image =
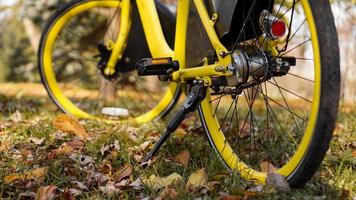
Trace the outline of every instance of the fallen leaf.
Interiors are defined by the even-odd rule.
[[[199,187],[203,187],[202,186],[207,184],[207,177],[206,173],[205,168],[201,168],[203,169],[198,170],[190,175],[187,182],[186,187],[187,189],[194,190]]]
[[[85,186],[83,182],[75,181],[70,182],[75,185],[78,189],[85,190],[86,190],[87,192],[88,188],[86,185]]]
[[[58,154],[68,155],[74,151],[74,148],[66,143],[65,143],[59,147],[58,150]]]
[[[232,195],[225,195],[221,197],[220,200],[241,200],[242,198],[240,196]]]
[[[244,199],[250,199],[250,197],[255,197],[259,195],[259,193],[258,192],[248,191],[244,191]]]
[[[250,188],[248,191],[256,193],[260,193],[263,192],[264,186],[262,185],[257,185],[257,186]]]
[[[72,188],[68,190],[68,193],[73,196],[76,197],[76,196],[80,196],[83,192],[79,190]],[[74,197],[73,199],[75,199]]]
[[[213,191],[215,187],[216,186],[220,185],[220,182],[216,181],[212,181],[210,182],[209,182],[205,185],[203,186],[209,191]]]
[[[67,135],[69,134],[62,131],[59,130],[54,133],[54,138],[57,140],[65,140],[65,137],[69,136]]]
[[[130,127],[126,129],[126,134],[129,138],[131,140],[134,142],[137,142],[139,138],[139,134],[137,132],[137,128]]]
[[[355,158],[356,156],[356,151],[353,151],[352,153],[352,157]]]
[[[173,137],[175,138],[182,139],[187,135],[187,131],[186,130],[182,128],[178,128],[175,133]]]
[[[143,157],[143,155],[138,155],[136,154],[133,156],[136,161],[141,161]]]
[[[28,191],[24,193],[20,193],[19,195],[19,199],[35,199],[36,197],[36,193],[34,192],[30,192]]]
[[[38,168],[34,170],[28,171],[25,172],[21,174],[19,173],[12,173],[4,177],[4,181],[6,184],[10,184],[16,181],[27,181],[31,180],[42,181],[44,178],[47,172],[47,168],[45,167],[41,168]]]
[[[260,168],[261,172],[263,172],[267,173],[276,171],[276,169],[271,163],[267,162],[264,162],[260,163]]]
[[[341,194],[339,198],[337,199],[340,200],[344,200],[351,199],[351,192],[352,191],[343,189]]]
[[[99,186],[99,190],[104,193],[110,196],[116,195],[115,194],[120,192],[120,189],[115,187],[115,183],[111,181],[110,181],[104,186]]]
[[[106,152],[107,152],[111,149],[111,145],[103,145],[100,150],[101,155],[104,156]]]
[[[21,155],[23,159],[28,161],[32,161],[34,157],[33,154],[34,153],[30,150],[22,150],[21,153]]]
[[[187,167],[189,162],[190,156],[190,152],[186,150],[184,151],[183,151],[178,154],[174,157],[174,160],[180,163],[185,167]]]
[[[89,137],[89,135],[81,124],[77,121],[68,115],[62,114],[55,118],[52,123],[55,128],[64,132],[69,132],[67,133],[73,134],[81,138],[82,139],[88,139]]]
[[[140,178],[138,178],[133,182],[129,185],[129,186],[136,190],[141,190],[143,188],[142,181]]]
[[[34,137],[30,137],[29,140],[29,142],[31,142],[36,145],[42,145],[46,138],[41,138],[41,139]]]
[[[144,143],[140,145],[141,150],[145,151],[150,145],[151,143],[151,141],[148,141],[144,142]]]
[[[117,171],[114,175],[115,180],[118,182],[119,182],[124,179],[128,177],[130,177],[130,176],[132,173],[132,169],[133,169],[131,165],[126,164],[121,170]]]
[[[267,185],[272,187],[278,191],[284,191],[282,192],[288,191],[290,190],[290,186],[285,177],[277,173],[268,173],[266,180]]]
[[[72,147],[76,150],[81,150],[84,146],[84,142],[78,139],[75,139],[73,140],[65,143]]]
[[[11,149],[12,145],[11,141],[10,141],[4,140],[6,141],[0,141],[0,152],[5,152]]]
[[[118,140],[115,140],[114,144],[108,144],[110,145],[103,144],[100,150],[101,155],[104,156],[105,154],[106,153],[111,151],[109,150],[116,149],[114,150],[120,151],[121,149],[120,142],[119,144]]]
[[[115,188],[116,187],[121,189],[130,188],[129,184],[130,186],[130,180],[126,179],[127,180],[123,180],[118,183],[115,184]]]
[[[5,131],[0,131],[0,136],[6,136],[7,135]]]
[[[171,200],[177,199],[178,194],[177,193],[175,189],[168,187],[167,187],[160,193],[160,197],[163,199],[173,199]]]
[[[24,120],[23,119],[21,112],[18,110],[17,110],[12,114],[11,118],[12,122],[17,123],[18,123]]]
[[[53,200],[55,197],[55,193],[57,189],[58,188],[54,185],[48,185],[50,186],[40,187],[37,192],[36,200]]]
[[[58,149],[53,150],[49,153],[48,158],[53,160],[54,159],[58,156],[61,155],[68,155],[68,156],[72,154],[74,152],[74,148],[66,143],[62,144]]]
[[[156,175],[152,175],[148,178],[150,179],[143,179],[143,183],[151,188],[155,190],[166,187],[179,181],[183,179],[182,178],[178,173],[172,173],[172,174],[166,177],[162,178],[163,177],[157,177]]]
[[[82,155],[79,157],[79,161],[82,166],[86,166],[92,164],[96,163],[95,162],[93,158],[89,156]]]

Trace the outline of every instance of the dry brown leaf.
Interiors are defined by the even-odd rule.
[[[174,160],[180,163],[185,167],[187,167],[189,162],[190,156],[191,156],[189,151],[185,150],[186,151],[183,151],[178,154],[174,157]]]
[[[120,189],[115,187],[115,183],[111,181],[110,181],[104,186],[99,186],[99,190],[104,193],[110,196],[116,195],[115,194],[120,192]]]
[[[172,184],[181,180],[182,180],[182,178],[179,174],[175,173],[172,173],[172,174],[166,177],[162,178],[163,177],[157,177],[156,175],[152,175],[148,178],[150,179],[143,179],[143,183],[148,186],[155,190],[161,189],[162,188],[167,187]]]
[[[42,145],[46,138],[41,138],[41,139],[34,137],[30,137],[29,140],[29,142],[31,142],[36,145]]]
[[[58,188],[54,185],[48,185],[50,186],[40,187],[37,192],[36,200],[53,200],[55,197],[55,193],[57,189]]]
[[[0,141],[0,152],[5,152],[11,149],[12,145],[11,141],[10,141],[4,140],[6,141]]]
[[[175,189],[168,187],[167,187],[160,193],[160,197],[163,199],[173,199],[171,200],[177,199],[178,194],[177,193]]]
[[[174,138],[182,139],[187,135],[187,131],[186,130],[182,128],[178,128],[175,133],[174,136]]]
[[[75,139],[73,140],[65,143],[72,147],[76,150],[81,150],[84,146],[84,142],[78,139]]]
[[[23,119],[21,112],[18,110],[17,110],[12,114],[11,118],[12,122],[17,123],[18,123],[24,120]]]
[[[55,128],[64,132],[69,132],[67,133],[73,134],[81,138],[82,139],[88,139],[89,137],[89,135],[81,124],[77,121],[68,115],[62,114],[55,118],[52,123]]]
[[[36,197],[36,193],[27,191],[28,192],[20,193],[19,195],[19,199],[35,199]]]
[[[239,200],[243,199],[239,196],[231,195],[227,195],[223,196],[219,199],[222,200]]]
[[[25,172],[21,174],[19,173],[13,173],[8,175],[4,177],[4,181],[6,184],[10,184],[16,181],[25,181],[32,180],[41,181],[44,179],[47,172],[47,168],[45,167],[41,168],[38,168],[34,170],[28,171]]]
[[[198,170],[190,175],[188,179],[188,181],[186,185],[186,188],[191,190],[195,190],[195,189],[203,186],[207,184],[207,175],[205,169],[206,168],[201,168],[203,169]]]
[[[126,134],[128,138],[134,142],[137,142],[139,138],[139,134],[137,132],[138,129],[136,128],[130,127],[126,129]]]
[[[213,181],[209,182],[205,185],[203,186],[209,191],[213,191],[216,186],[220,185],[220,182],[216,181]]]
[[[51,151],[48,156],[49,159],[55,159],[57,156],[62,155],[68,155],[68,156],[72,154],[74,152],[74,148],[66,143],[63,144],[57,149]]]
[[[133,169],[131,165],[126,164],[121,170],[117,171],[114,175],[116,181],[119,182],[124,179],[130,177],[130,176],[132,173],[132,169]]]
[[[58,152],[57,153],[61,155],[67,155],[71,154],[74,150],[75,149],[71,146],[65,143],[58,148]]]
[[[289,191],[290,189],[289,183],[287,181],[285,177],[277,173],[268,173],[266,180],[267,185],[270,186],[271,186],[278,191]]]
[[[267,162],[264,162],[260,163],[260,168],[261,172],[263,172],[267,173],[276,171],[276,169],[271,163]]]
[[[148,141],[144,142],[144,143],[140,145],[141,150],[145,151],[150,145],[151,147],[151,141]]]
[[[8,134],[4,131],[0,131],[0,136],[6,136]]]
[[[355,158],[356,156],[356,151],[353,151],[352,153],[352,157]]]

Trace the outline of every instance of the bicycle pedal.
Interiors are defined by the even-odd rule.
[[[160,75],[168,75],[174,72],[179,70],[179,65],[178,61],[173,61],[172,58],[160,58],[156,59],[150,58],[145,58],[141,60],[136,64],[136,68],[139,76],[143,76]]]

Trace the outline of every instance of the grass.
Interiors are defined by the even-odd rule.
[[[65,142],[77,141],[73,136],[62,133],[52,126],[53,119],[60,113],[46,97],[10,96],[0,95],[0,141],[9,141],[13,147],[7,151],[0,152],[0,198],[7,199],[15,199],[36,193],[41,186],[56,185],[56,197],[64,199],[68,196],[71,188],[83,191],[76,199],[137,199],[149,197],[153,199],[160,196],[164,189],[154,190],[146,185],[139,189],[127,187],[112,195],[104,192],[99,186],[107,184],[107,180],[95,180],[95,174],[105,175],[111,180],[115,180],[115,174],[127,164],[133,165],[133,171],[128,179],[130,182],[153,175],[164,177],[176,172],[182,176],[181,180],[170,186],[177,193],[175,197],[179,199],[220,199],[225,193],[236,199],[355,199],[356,179],[355,167],[356,131],[356,110],[354,105],[342,106],[338,124],[330,149],[320,169],[310,182],[303,189],[295,189],[288,192],[278,192],[273,189],[267,189],[260,192],[249,192],[248,190],[254,187],[252,183],[244,181],[237,175],[229,176],[210,147],[201,128],[194,123],[198,121],[195,115],[190,116],[182,133],[188,133],[183,137],[174,136],[163,147],[156,159],[150,167],[144,169],[138,165],[137,160],[146,154],[149,148],[143,150],[138,147],[150,138],[156,140],[165,125],[161,122],[157,126],[150,124],[140,127],[126,127],[115,125],[103,124],[96,121],[80,121],[91,135],[93,139],[84,143],[82,148],[71,152],[66,155],[60,155],[51,160],[48,155],[57,149]],[[192,190],[185,189],[190,175],[202,168],[206,168],[208,182],[216,182],[215,187]],[[43,180],[26,179],[7,184],[3,181],[4,177],[12,173],[20,173],[34,169],[40,167],[46,167],[47,171]],[[175,155],[185,150],[189,150],[191,157],[186,168],[174,160]],[[44,143],[39,145],[29,142],[30,137],[39,138],[45,138]],[[83,182],[88,189],[81,189],[73,183],[73,181]],[[111,145],[110,150],[103,154],[99,151],[107,145]],[[22,120],[17,121],[14,117],[16,112],[20,113]],[[90,159],[94,161],[83,165],[82,159]],[[120,150],[113,148],[115,141]],[[136,138],[132,139],[132,133],[136,133]],[[72,158],[79,155],[79,159]]]

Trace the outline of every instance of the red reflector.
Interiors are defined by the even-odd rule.
[[[271,31],[270,29],[271,35],[275,38],[280,38],[284,36],[287,30],[286,25],[282,20],[277,20],[279,21],[274,22],[271,27]]]

